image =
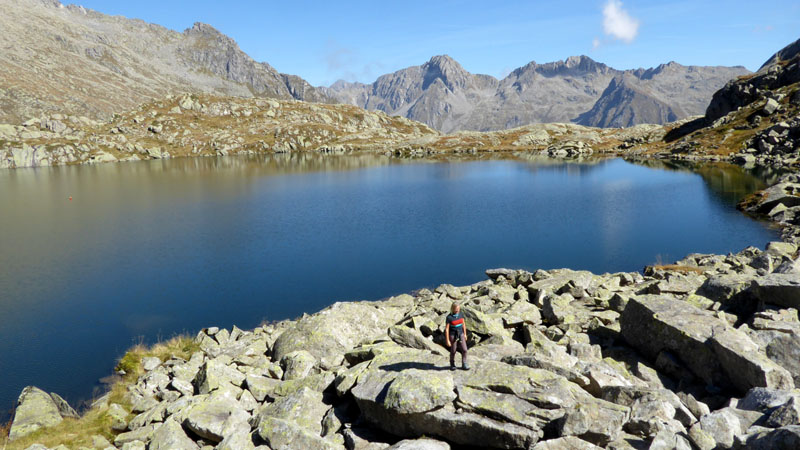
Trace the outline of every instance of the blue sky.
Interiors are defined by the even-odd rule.
[[[499,77],[531,61],[542,63],[582,54],[619,69],[650,67],[671,61],[687,65],[742,65],[754,71],[776,51],[800,37],[800,1],[638,1],[634,0],[536,1],[352,1],[328,2],[299,0],[278,2],[274,1],[141,0],[128,2],[101,0],[80,0],[74,3],[105,13],[141,19],[181,31],[198,21],[208,23],[235,39],[243,50],[258,61],[266,61],[281,72],[299,75],[315,85],[328,85],[340,78],[352,81],[372,82],[377,76],[413,65],[420,65],[436,54],[449,54],[472,73],[484,73]]]

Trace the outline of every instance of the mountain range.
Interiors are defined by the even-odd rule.
[[[0,115],[0,122],[20,123],[32,117],[59,113],[107,119],[116,111],[128,110],[150,100],[187,91],[243,97],[264,97],[320,102],[341,102],[419,121],[443,132],[463,130],[488,131],[506,129],[533,123],[567,122],[600,127],[618,127],[646,123],[664,123],[704,112],[714,92],[730,80],[749,72],[743,67],[685,66],[672,62],[650,69],[618,70],[584,56],[572,56],[563,61],[540,64],[532,62],[515,70],[503,79],[467,72],[458,62],[446,55],[434,56],[428,62],[381,76],[372,84],[340,81],[329,87],[314,87],[300,77],[281,73],[265,62],[257,62],[241,50],[235,41],[209,25],[197,22],[182,33],[136,19],[107,15],[75,5],[65,6],[56,0],[0,0]]]
[[[672,62],[650,69],[618,70],[584,56],[574,56],[562,61],[539,64],[532,62],[513,71],[501,80],[488,75],[472,74],[448,55],[439,55],[420,66],[414,66],[381,76],[373,84],[353,83],[341,81],[320,90],[338,101],[413,119],[445,132],[464,130],[488,131],[511,128],[531,123],[568,122],[600,127],[625,127],[643,123],[664,123],[693,115],[703,114],[713,94],[733,78],[750,73],[745,67],[701,66],[685,66]]]
[[[107,15],[75,5],[66,6],[55,0],[0,0],[0,122],[17,123],[42,114],[65,113],[105,119],[115,112],[132,108],[146,101],[173,93],[188,91],[248,97],[252,96],[324,102],[331,100],[300,77],[280,73],[268,64],[255,61],[242,51],[234,41],[209,25],[198,23],[181,33],[139,20]]]

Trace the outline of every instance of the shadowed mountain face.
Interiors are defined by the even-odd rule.
[[[257,62],[241,51],[235,41],[208,25],[199,23],[181,33],[156,25],[117,16],[109,16],[74,5],[65,6],[55,0],[0,0],[0,90],[0,122],[17,122],[43,114],[64,113],[104,118],[116,111],[125,110],[157,97],[184,91],[205,92],[228,95],[295,99],[318,102],[331,100],[300,78],[280,73],[268,64]]]
[[[486,75],[472,74],[447,55],[436,56],[426,63],[381,76],[373,84],[338,82],[322,91],[342,102],[418,120],[442,131],[471,130],[487,131],[511,128],[531,123],[570,122],[596,126],[630,126],[643,123],[661,123],[703,113],[713,93],[734,77],[748,73],[744,67],[713,67],[685,66],[672,62],[655,68],[620,71],[597,62],[586,56],[572,56],[563,61],[540,64],[532,62],[515,70],[502,80]]]

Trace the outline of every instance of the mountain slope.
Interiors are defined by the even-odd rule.
[[[235,41],[208,25],[199,23],[181,33],[138,20],[106,15],[74,5],[65,6],[54,0],[0,0],[0,89],[0,122],[17,122],[43,114],[64,113],[103,118],[117,111],[131,108],[145,101],[171,93],[194,91],[240,96],[251,96],[316,101],[331,100],[299,77],[282,74],[267,64],[257,62],[241,51]]]
[[[665,120],[670,117],[680,118],[703,113],[713,93],[733,77],[748,73],[743,67],[715,67],[683,66],[673,62],[650,69],[619,71],[585,56],[572,56],[563,61],[540,64],[533,62],[515,70],[502,80],[486,75],[470,74],[449,56],[436,56],[421,66],[414,66],[379,77],[373,84],[338,82],[328,88],[320,88],[328,95],[342,102],[418,120],[442,131],[471,130],[484,131],[506,129],[533,123],[574,121],[583,124],[611,123],[615,126],[630,126],[650,120]],[[637,95],[619,95],[618,91],[608,89],[611,81],[623,76],[627,87],[635,90]],[[648,114],[634,114],[630,113],[645,106],[616,102],[636,99],[640,102],[644,97],[649,98]],[[604,93],[616,95],[600,101]]]
[[[623,74],[613,79],[600,98],[589,111],[577,117],[576,122],[584,125],[596,127],[623,127],[633,123],[656,123],[661,124],[676,121],[680,117],[670,106],[640,87],[636,77],[630,74]]]

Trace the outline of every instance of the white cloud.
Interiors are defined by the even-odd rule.
[[[603,9],[603,26],[605,34],[611,36],[615,39],[621,40],[627,43],[631,43],[638,34],[639,25],[639,21],[629,15],[627,11],[622,8],[622,3],[618,0],[608,0]]]
[[[600,47],[601,43],[599,39],[598,38],[594,38],[592,42],[592,49],[594,50]]]

